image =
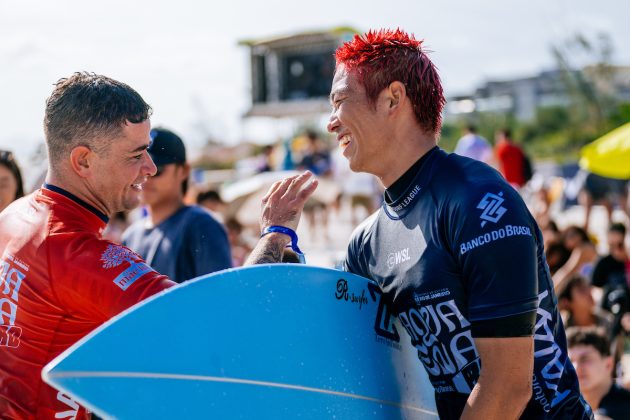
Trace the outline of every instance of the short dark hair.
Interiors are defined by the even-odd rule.
[[[335,51],[336,66],[343,64],[348,71],[356,71],[360,82],[365,89],[368,100],[374,105],[382,90],[395,81],[399,81],[405,85],[407,95],[411,102],[416,119],[423,129],[438,134],[441,127],[442,120],[441,113],[446,102],[440,78],[437,69],[427,55],[427,50],[422,47],[423,40],[418,40],[413,36],[401,30],[381,29],[377,31],[370,31],[362,35],[355,35],[353,39],[343,44]]]
[[[601,327],[571,327],[566,330],[568,347],[571,348],[580,345],[588,346],[589,345],[594,347],[603,357],[611,355],[611,345],[606,333]]]
[[[623,236],[625,237],[626,233],[626,226],[622,223],[614,223],[610,226],[609,231],[610,232],[614,232],[619,233]]]
[[[55,84],[55,88],[47,100],[44,121],[44,129],[51,167],[55,167],[73,147],[83,145],[98,151],[104,151],[109,146],[108,142],[97,144],[94,139],[107,140],[118,136],[126,123],[140,123],[148,119],[152,112],[151,108],[136,91],[129,86],[108,77],[87,72],[76,72],[71,77],[61,79]]]
[[[587,243],[592,243],[592,242],[586,230],[580,227],[575,225],[571,225],[566,228],[563,233],[563,238],[565,238],[570,235],[573,234],[577,236],[581,239],[582,242]]]
[[[201,204],[202,202],[207,200],[220,203],[224,203],[223,202],[218,191],[210,189],[212,190],[202,191],[197,194],[196,201],[197,204]]]
[[[0,150],[0,165],[5,167],[11,172],[15,179],[17,185],[15,197],[12,199],[15,200],[24,196],[23,177],[22,179],[21,171],[16,161],[12,152],[5,150]]]
[[[558,296],[558,299],[567,299],[570,303],[572,300],[572,292],[574,288],[580,285],[584,284],[588,285],[589,283],[587,279],[583,275],[579,274],[574,274],[570,276],[565,287]]]
[[[501,128],[503,129],[499,129],[498,132],[500,134],[507,138],[511,138],[511,130],[508,128]]]

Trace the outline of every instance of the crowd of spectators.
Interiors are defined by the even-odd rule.
[[[545,198],[540,209],[532,211],[543,233],[547,262],[553,281],[558,303],[567,332],[570,358],[576,366],[584,396],[592,406],[612,418],[623,410],[630,410],[630,393],[623,388],[630,388],[630,260],[626,221],[612,221],[611,204],[594,184],[601,177],[590,177],[590,183],[584,184],[581,202],[586,216],[585,223],[561,227],[562,216],[551,216],[549,201]],[[302,150],[288,149],[281,166],[274,164],[274,146],[265,147],[257,173],[283,169],[307,169],[339,186],[337,197],[329,202],[323,202],[314,197],[305,207],[305,220],[313,232],[328,232],[326,223],[329,210],[338,211],[343,203],[350,208],[350,223],[354,226],[378,208],[382,190],[373,176],[349,172],[345,160],[333,152],[326,141],[309,131]],[[187,187],[179,191],[177,182],[188,182],[187,164],[183,155],[180,160],[167,160],[157,170],[184,168],[179,178],[173,178],[174,206],[164,220],[181,213],[181,209],[208,212],[208,224],[220,226],[213,234],[221,233],[221,240],[228,242],[232,261],[226,261],[221,267],[240,266],[247,258],[257,237],[229,211],[229,205],[222,200],[219,190],[194,188],[186,195]],[[523,174],[525,154],[511,139],[509,130],[499,131],[493,156],[489,143],[469,127],[459,146],[461,153],[473,151],[511,180],[511,185],[518,190],[523,189],[529,177]],[[143,234],[160,227],[163,219],[155,220],[157,205],[147,202],[145,208],[136,214],[119,213],[112,217],[104,235],[115,242],[124,242],[125,231],[135,219],[135,229]],[[20,169],[10,151],[0,151],[0,211],[25,193]],[[608,215],[609,227],[605,238],[598,238],[588,231],[591,205],[599,202],[604,204]],[[615,182],[615,194],[627,198],[627,187]],[[540,200],[549,191],[541,190],[529,196]],[[297,262],[288,251],[286,262]],[[363,208],[358,217],[355,210]],[[170,229],[176,234],[182,229]],[[157,156],[161,152],[150,150]],[[143,218],[152,223],[141,222]]]

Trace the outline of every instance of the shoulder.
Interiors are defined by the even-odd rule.
[[[617,397],[626,401],[630,404],[630,390],[627,389],[620,386],[616,384],[613,384],[610,393],[614,393]]]
[[[144,225],[145,227],[145,218],[140,218],[142,219],[137,220],[128,226],[123,233],[122,238],[124,242],[126,242],[137,236],[142,234],[145,230]]]
[[[367,277],[369,276],[366,262],[371,251],[368,245],[381,210],[379,209],[360,224],[354,231],[351,236],[348,246],[344,263],[344,269],[349,272]]]
[[[135,260],[142,260],[137,254],[128,248],[100,238],[88,233],[66,233],[51,238],[51,268],[58,277],[68,278],[73,277],[96,280],[100,277],[109,277],[109,268],[113,267],[113,262],[121,263],[130,259]]]
[[[209,231],[215,233],[225,232],[224,226],[208,211],[198,206],[188,206],[181,210],[180,222],[178,224],[180,229],[188,235],[201,236],[205,236]]]
[[[360,243],[364,243],[366,239],[368,239],[371,234],[380,214],[381,210],[379,209],[367,218],[356,227],[351,235],[350,242]]]
[[[198,223],[207,223],[216,224],[220,225],[220,222],[208,211],[196,205],[187,206],[181,210],[182,218],[189,223],[193,222]]]
[[[454,154],[449,154],[442,160],[433,177],[430,187],[436,200],[439,205],[451,208],[457,208],[461,206],[477,205],[487,194],[493,194],[503,198],[507,195],[511,197],[518,194],[502,177],[498,172],[486,164],[476,160]]]
[[[600,404],[599,411],[600,414],[606,415],[612,418],[616,418],[615,416],[623,416],[623,413],[627,413],[630,408],[630,391],[614,383],[613,383],[612,387],[602,400]]]
[[[72,263],[73,261],[82,262],[93,260],[98,262],[107,249],[116,249],[120,248],[132,253],[127,247],[102,239],[88,233],[78,233],[76,234],[64,234],[62,238],[56,238],[55,247],[59,253],[63,253],[70,260],[66,263]]]

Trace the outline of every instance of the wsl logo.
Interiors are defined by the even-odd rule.
[[[394,266],[410,260],[411,259],[409,251],[409,247],[395,252],[388,255],[387,262],[388,269],[392,269]]]
[[[481,214],[480,219],[482,218],[481,227],[484,227],[488,221],[495,223],[506,213],[507,209],[500,205],[505,201],[503,197],[503,192],[499,192],[498,194],[487,193],[479,203],[477,206],[478,209],[482,209],[483,213]]]

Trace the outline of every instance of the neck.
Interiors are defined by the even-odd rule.
[[[399,133],[395,134],[392,143],[391,152],[389,156],[384,156],[381,166],[384,169],[377,175],[381,180],[385,188],[389,188],[398,179],[416,162],[437,144],[437,139],[435,135],[427,133],[417,127],[410,130],[403,130]]]
[[[592,311],[586,312],[577,311],[572,314],[573,321],[576,326],[589,326],[594,324],[594,315]]]
[[[111,217],[113,213],[96,195],[92,194],[89,188],[86,188],[81,179],[76,180],[69,177],[64,176],[57,171],[53,170],[49,165],[47,175],[45,179],[46,183],[60,188],[72,194],[86,203],[90,205],[108,217]]]
[[[149,215],[152,225],[155,226],[161,223],[168,218],[174,214],[185,205],[182,198],[175,200],[169,201],[157,204],[151,205],[148,208]]]
[[[582,389],[582,394],[593,410],[597,410],[604,396],[609,392],[612,385],[612,378],[610,378],[598,385],[588,390]]]

